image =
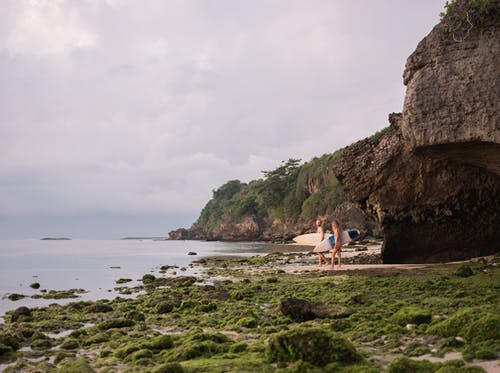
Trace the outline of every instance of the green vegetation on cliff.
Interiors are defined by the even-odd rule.
[[[473,29],[484,30],[490,27],[498,27],[500,19],[500,2],[497,0],[452,0],[445,3],[445,11],[440,13],[441,22],[444,26],[444,33],[451,34],[456,41],[460,41],[466,38]]]
[[[270,171],[263,171],[263,178],[246,183],[236,180],[229,181],[213,192],[213,196],[203,209],[196,223],[200,227],[207,231],[211,230],[227,222],[238,223],[248,216],[258,222],[270,222],[277,220],[284,222],[294,223],[303,218],[310,220],[319,215],[326,215],[332,213],[336,206],[345,201],[343,190],[341,185],[332,172],[330,165],[336,157],[340,155],[342,151],[337,151],[336,153],[323,155],[308,162],[301,164],[299,159],[291,159],[282,162],[280,166]]]

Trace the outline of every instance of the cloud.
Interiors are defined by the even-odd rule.
[[[62,0],[22,0],[8,3],[8,15],[11,25],[5,41],[5,48],[11,55],[22,54],[28,54],[39,55],[67,53],[76,48],[84,48],[94,46],[97,41],[97,36],[80,15],[77,8],[73,7],[70,3]]]
[[[308,159],[339,148],[387,126],[387,114],[401,109],[404,90],[401,77],[406,58],[436,22],[442,6],[433,1],[386,1],[357,3],[325,0],[303,1],[135,1],[41,1],[5,1],[0,3],[0,212],[2,219],[35,219],[50,215],[52,220],[91,216],[169,215],[195,219],[215,188],[231,178],[247,181],[261,176],[260,171],[273,169],[288,158]]]

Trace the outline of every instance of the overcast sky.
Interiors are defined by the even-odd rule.
[[[307,160],[335,150],[370,135],[388,125],[388,113],[401,111],[404,95],[402,75],[406,59],[437,22],[445,1],[437,0],[170,0],[45,0],[0,0],[0,238],[36,238],[49,235],[95,238],[111,238],[132,235],[165,235],[173,228],[192,225],[214,189],[231,179],[246,181],[261,177],[261,171],[273,169],[289,157]]]

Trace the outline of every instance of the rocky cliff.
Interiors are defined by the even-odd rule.
[[[389,118],[391,126],[377,141],[363,140],[347,148],[332,167],[335,174],[342,183],[348,197],[365,211],[376,216],[384,231],[383,261],[388,263],[403,262],[431,262],[462,259],[499,252],[500,247],[498,237],[500,230],[500,167],[499,82],[500,62],[499,1],[488,1],[479,15],[470,2],[458,0],[439,24],[421,41],[413,54],[408,58],[404,74],[404,83],[407,87],[402,114],[392,114]]]

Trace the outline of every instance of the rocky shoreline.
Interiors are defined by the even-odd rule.
[[[58,371],[63,372],[218,372],[222,371],[247,372],[397,372],[423,369],[427,371],[492,372],[499,368],[500,331],[498,280],[500,259],[491,257],[460,264],[424,265],[410,267],[380,265],[380,250],[369,245],[366,251],[347,246],[342,270],[317,267],[315,256],[308,252],[278,253],[249,257],[203,257],[191,265],[204,269],[199,277],[183,276],[179,268],[163,264],[158,272],[144,274],[140,285],[128,288],[126,279],[116,279],[126,294],[136,294],[134,298],[94,301],[75,301],[69,304],[35,308],[20,307],[6,314],[4,324],[0,324],[0,367],[6,372]],[[325,343],[329,344],[329,354],[312,355],[309,345],[323,352]]]

